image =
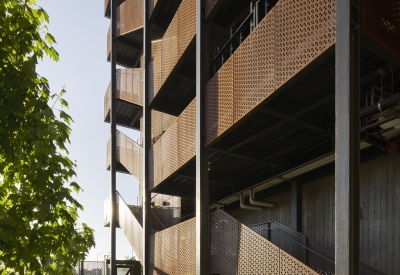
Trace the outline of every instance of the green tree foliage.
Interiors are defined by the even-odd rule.
[[[65,111],[54,109],[51,103],[56,100],[62,109],[69,106],[62,97],[64,90],[55,96],[50,93],[48,81],[36,73],[36,64],[46,55],[57,62],[59,56],[52,45],[55,41],[54,37],[48,33],[46,25],[49,21],[47,13],[32,0],[0,0],[0,7],[0,274],[70,274],[77,261],[81,260],[94,245],[93,230],[84,224],[77,229],[78,211],[83,207],[71,196],[72,190],[79,192],[81,187],[73,181],[75,165],[68,156],[66,146],[69,142],[71,118]]]

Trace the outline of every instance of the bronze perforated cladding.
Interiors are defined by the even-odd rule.
[[[120,195],[118,195],[118,210],[117,221],[120,227],[129,241],[137,256],[139,260],[143,266],[143,229],[142,227]]]
[[[148,14],[149,18],[151,16],[154,9],[158,1],[159,0],[149,0],[148,10]]]
[[[243,275],[266,274],[286,275],[287,274],[310,274],[317,275],[317,273],[275,245],[222,210],[218,210],[210,214],[210,273],[218,273],[222,275],[240,274]]]
[[[363,6],[363,30],[373,38],[381,43],[381,44],[390,49],[396,54],[400,57],[399,47],[400,49],[400,2],[392,0],[391,1],[373,0],[362,0]]]
[[[206,86],[206,144],[209,144],[258,105],[335,43],[335,0],[280,0],[275,6],[264,18],[222,67],[213,77]],[[232,97],[227,91],[232,88]],[[233,110],[229,110],[229,106],[233,106]],[[229,81],[233,78],[233,84]],[[222,110],[227,111],[226,115]],[[232,118],[228,117],[231,113]]]
[[[104,0],[104,13],[106,13],[108,4],[110,0]]]
[[[153,213],[159,220],[166,229],[177,224],[180,222],[181,214],[181,198],[179,197],[167,195],[159,194],[152,194],[153,199],[152,200],[153,207],[152,208]]]
[[[196,274],[196,245],[195,228],[196,220],[194,218],[186,221],[150,236],[151,252],[150,258],[151,262],[151,267],[150,274]]]
[[[142,163],[143,163],[142,158],[142,147],[134,141],[122,133],[117,130],[117,141],[116,156],[116,160],[122,164],[126,169],[132,175],[140,182],[142,182],[142,173],[143,168]],[[110,139],[107,145],[107,163],[106,167],[108,168],[110,165],[111,156],[110,155]]]
[[[166,131],[154,145],[153,148],[154,166],[154,182],[151,187],[151,189],[157,186],[158,184],[169,176],[195,156],[195,140],[196,102],[195,98],[174,122],[170,126]]]
[[[206,85],[205,100],[206,109],[205,124],[207,126],[206,137],[206,141],[211,141],[220,135],[233,124],[233,64],[234,64],[232,56]]]
[[[274,6],[275,23],[276,57],[276,85],[278,89],[281,86],[322,53],[335,43],[335,0],[330,0],[296,1],[282,0]]]
[[[193,0],[183,0],[163,37],[161,42],[156,51],[153,58],[150,63],[149,69],[150,71],[150,75],[153,75],[153,84],[149,92],[149,104],[166,80],[193,38],[196,30],[195,25],[195,6]]]
[[[117,15],[117,36],[125,34],[133,31],[143,27],[144,19],[143,20],[144,5],[143,7],[144,1],[142,0],[125,0],[122,4],[118,6],[116,11]]]

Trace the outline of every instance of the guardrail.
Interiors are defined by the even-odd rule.
[[[206,86],[206,127],[206,143],[209,144],[217,138],[282,86],[289,80],[328,49],[335,43],[335,0],[298,1],[280,0],[268,13],[264,18],[216,73]]]
[[[196,5],[192,0],[183,0],[177,11],[168,28],[149,65],[149,74],[153,77],[152,81],[153,84],[149,90],[149,103],[152,101],[172,71],[191,42],[194,38],[196,30],[195,24],[196,20],[196,15],[195,11]]]

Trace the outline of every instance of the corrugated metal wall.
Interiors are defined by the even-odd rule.
[[[361,261],[366,264],[387,274],[397,274],[400,269],[400,226],[400,156],[387,154],[362,163],[360,175],[361,187],[361,200],[362,217],[360,225],[361,251]],[[303,234],[334,248],[334,176],[333,167],[312,172],[302,178],[303,183],[303,202],[302,206],[303,220]],[[267,201],[276,202],[276,207],[263,211],[254,211],[239,209],[228,212],[246,225],[266,222],[274,220],[289,226],[290,202],[290,190],[268,198]]]

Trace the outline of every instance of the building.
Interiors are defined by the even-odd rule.
[[[144,274],[354,274],[398,274],[400,267],[400,160],[399,152],[400,112],[400,2],[393,0],[241,0],[119,0],[114,11],[110,0],[105,0],[105,16],[114,18],[115,26],[108,32],[108,59],[124,67],[116,71],[105,97],[104,120],[141,131],[140,141],[136,142],[121,133],[116,133],[115,148],[108,143],[107,168],[132,175],[142,184],[137,207],[128,205],[123,200],[128,194],[118,194],[115,213],[116,222],[126,235],[144,268]],[[112,223],[110,208],[111,197],[106,200],[105,225]],[[115,107],[111,108],[111,89],[115,83]]]

